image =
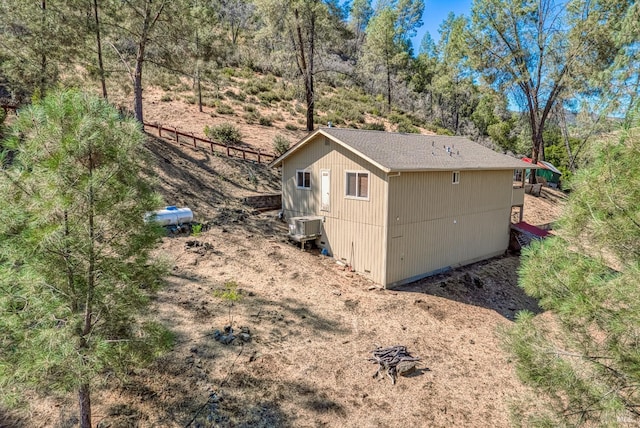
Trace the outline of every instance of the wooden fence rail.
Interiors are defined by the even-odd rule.
[[[178,144],[188,144],[197,149],[209,149],[212,153],[221,152],[230,157],[240,157],[244,160],[255,161],[258,163],[268,163],[277,157],[269,153],[263,153],[260,149],[254,150],[232,146],[196,136],[192,133],[188,134],[180,131],[175,127],[170,128],[164,127],[159,124],[144,123],[144,128],[150,128],[156,130],[159,137],[162,137],[164,131],[167,139],[175,141]],[[11,111],[17,112],[17,106],[9,104],[0,103],[0,107],[7,113]]]
[[[247,149],[216,142],[209,139],[196,136],[192,133],[186,133],[179,131],[176,127],[168,128],[158,124],[144,123],[144,127],[156,130],[159,137],[163,137],[163,132],[165,138],[174,141],[178,144],[186,144],[191,145],[197,149],[209,149],[212,153],[221,152],[230,157],[242,157],[243,160],[248,160],[257,161],[257,163],[268,163],[277,156],[269,153],[263,153],[260,149],[256,150]]]

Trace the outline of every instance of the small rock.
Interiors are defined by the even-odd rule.
[[[224,341],[222,338],[221,341],[222,343],[227,345],[233,342],[236,337],[232,334],[227,335],[229,336],[222,336],[224,337]]]
[[[249,342],[251,340],[251,336],[249,334],[245,333],[241,333],[239,336],[242,341],[245,342]]]
[[[231,325],[228,325],[224,326],[224,332],[225,334],[229,334],[233,332],[232,326]]]
[[[214,338],[217,342],[218,341],[221,339],[222,334],[219,330],[215,330],[214,333]]]
[[[190,352],[197,354],[198,352],[198,348],[196,347],[192,347],[190,350]]]
[[[416,371],[417,361],[402,361],[397,364],[396,369],[396,373],[399,375],[406,376]]]
[[[333,294],[337,296],[340,296],[341,294],[341,292],[337,291],[332,291],[332,295]]]
[[[376,289],[379,287],[374,286],[370,286],[369,288],[368,286],[368,291],[371,291]]]

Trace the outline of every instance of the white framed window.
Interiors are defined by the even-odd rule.
[[[306,170],[297,170],[296,173],[296,187],[300,189],[310,189],[311,187],[311,172]]]
[[[452,174],[452,184],[459,184],[460,180],[460,172],[458,171],[454,171]]]
[[[368,200],[369,198],[369,172],[363,171],[346,171],[345,180],[345,197],[350,198]]]

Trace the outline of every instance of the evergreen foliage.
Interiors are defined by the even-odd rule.
[[[46,395],[78,390],[82,427],[90,425],[90,390],[96,379],[108,371],[124,374],[134,365],[147,363],[170,345],[171,337],[160,325],[141,316],[149,305],[151,293],[160,286],[166,269],[149,255],[162,236],[158,227],[143,221],[144,214],[160,205],[161,201],[140,173],[146,161],[143,146],[144,136],[135,120],[121,118],[116,110],[100,98],[71,90],[52,93],[37,103],[22,110],[4,144],[3,168],[0,172],[0,195],[3,220],[0,224],[0,383],[0,397],[9,404],[17,404],[24,388],[34,388]]]
[[[242,135],[238,127],[233,124],[229,123],[224,123],[219,125],[211,127],[205,127],[204,132],[207,137],[216,140],[218,140],[223,143],[231,145],[240,143],[242,139]]]
[[[276,135],[273,140],[273,144],[274,152],[279,156],[283,154],[289,149],[291,144],[289,140],[285,137],[281,135]]]
[[[514,354],[519,375],[526,382],[545,394],[552,405],[549,410],[535,413],[524,425],[551,426],[628,426],[640,423],[640,349],[638,345],[640,318],[640,164],[640,122],[636,122],[636,127],[622,131],[615,137],[597,144],[592,153],[588,166],[579,170],[572,184],[572,193],[556,236],[534,245],[524,252],[521,270],[521,285],[528,294],[539,299],[541,307],[551,313],[534,317],[531,313],[520,313],[516,323],[505,335],[507,348]]]

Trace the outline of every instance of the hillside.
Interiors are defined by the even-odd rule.
[[[193,207],[197,218],[211,227],[196,237],[166,237],[157,253],[173,266],[165,288],[157,296],[151,316],[165,323],[177,335],[174,349],[150,367],[134,371],[125,379],[108,378],[94,395],[94,423],[101,427],[258,426],[268,427],[331,426],[363,427],[372,426],[509,426],[510,406],[519,399],[537,403],[516,377],[512,363],[501,348],[495,330],[510,323],[518,309],[540,310],[517,286],[518,257],[507,256],[480,263],[395,290],[383,290],[313,251],[304,252],[285,241],[286,227],[273,212],[254,214],[238,200],[248,194],[278,191],[278,176],[264,166],[196,150],[151,137],[147,145],[157,164],[152,172],[167,203]],[[392,385],[387,377],[372,379],[376,367],[367,360],[375,346],[386,346],[401,344],[421,360],[418,372]],[[75,401],[40,397],[23,426],[74,426]],[[535,215],[545,224],[562,203],[558,195],[547,193],[545,198],[527,198],[527,220],[535,223]],[[249,342],[224,345],[214,339],[214,332],[229,324],[230,316],[237,332],[243,326],[250,335]],[[235,282],[242,298],[231,306],[215,294]]]
[[[279,134],[292,144],[305,136],[305,109],[296,92],[297,88],[283,79],[270,75],[262,75],[254,72],[229,69],[228,73],[214,85],[203,83],[203,112],[199,111],[194,92],[187,81],[166,77],[157,80],[156,84],[146,88],[144,92],[144,111],[146,123],[159,124],[170,128],[177,127],[179,131],[205,137],[204,128],[233,123],[241,131],[242,145],[270,153],[274,153],[273,140]],[[432,134],[437,130],[411,114],[396,110],[389,114],[384,113],[384,104],[356,88],[341,87],[337,88],[320,84],[318,90],[322,96],[316,107],[316,126],[326,126],[329,121],[334,126]],[[132,110],[132,99],[116,88],[112,100],[116,104]]]

